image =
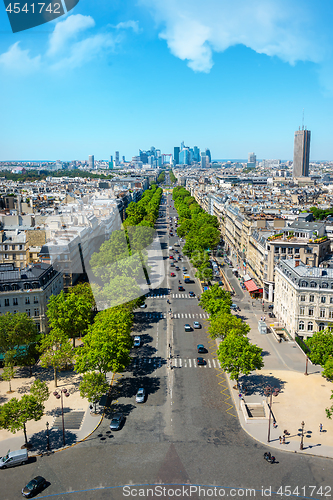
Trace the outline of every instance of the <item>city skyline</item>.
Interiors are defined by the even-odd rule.
[[[157,144],[164,153],[171,153],[181,137],[191,144],[209,145],[214,158],[247,158],[249,151],[255,151],[258,158],[293,159],[293,134],[301,120],[305,107],[305,123],[312,131],[311,160],[333,159],[331,135],[333,106],[332,63],[332,38],[329,22],[333,9],[332,3],[326,0],[315,6],[310,0],[288,2],[281,0],[240,1],[236,7],[225,1],[209,0],[209,10],[197,0],[188,9],[186,0],[169,4],[168,8],[159,0],[145,0],[112,5],[89,0],[79,3],[70,13],[56,21],[13,35],[4,7],[0,11],[0,87],[4,100],[2,106],[2,145],[0,149],[0,160],[57,158],[85,160],[93,151],[96,158],[107,158],[117,150],[128,159],[146,144]]]

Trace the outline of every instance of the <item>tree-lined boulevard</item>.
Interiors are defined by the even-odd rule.
[[[129,351],[133,361],[123,373],[117,374],[110,393],[111,403],[100,426],[83,442],[63,451],[38,458],[25,466],[1,471],[4,485],[0,498],[11,499],[19,498],[21,486],[35,475],[43,475],[51,484],[37,498],[76,499],[97,499],[124,498],[122,485],[152,485],[156,483],[206,485],[219,486],[225,488],[225,496],[232,496],[230,488],[253,488],[256,492],[252,496],[263,497],[262,488],[271,488],[270,498],[282,498],[277,492],[289,492],[278,488],[288,485],[293,497],[330,498],[332,491],[323,489],[320,495],[319,487],[332,486],[333,469],[332,460],[282,452],[276,453],[278,464],[270,465],[262,459],[267,448],[249,437],[240,427],[237,415],[238,410],[232,403],[226,378],[222,370],[213,367],[217,345],[213,338],[225,324],[226,338],[236,337],[248,347],[246,324],[231,314],[227,296],[210,298],[202,294],[194,275],[195,271],[181,248],[173,246],[179,241],[175,228],[175,219],[172,219],[173,233],[171,237],[169,218],[177,215],[171,195],[164,195],[155,227],[162,245],[166,277],[160,288],[152,291],[153,296],[146,299],[147,309],[135,308],[132,335],[141,335],[142,345]],[[103,323],[108,324],[107,312],[103,312],[87,333],[87,346],[100,338]],[[103,356],[92,360],[88,346],[80,361],[83,369],[92,367],[103,374],[110,366],[98,365]],[[126,418],[123,428],[117,432],[111,432],[109,427],[111,415],[116,411],[122,411]],[[203,344],[208,351],[203,356],[208,363],[204,366],[196,366],[197,344]],[[135,403],[135,395],[139,387],[146,388],[147,398],[144,404]],[[175,257],[180,254],[168,250],[170,246],[184,256],[178,263],[180,271],[171,266],[170,252]],[[193,321],[200,321],[202,328],[184,331],[184,324],[189,323],[193,328]],[[185,285],[181,271],[185,267],[193,282]],[[119,365],[110,367],[116,372],[126,362],[118,359]],[[186,243],[189,249],[194,248],[196,239],[193,235],[191,245]],[[247,494],[239,490],[234,496],[238,498]],[[186,291],[178,291],[179,279]],[[128,326],[125,319],[121,327],[127,332]],[[167,171],[165,185],[171,183]],[[198,494],[194,492],[191,498],[198,498]],[[196,296],[189,298],[189,290]],[[313,490],[308,489],[309,485],[316,486]],[[207,321],[208,312],[212,321]],[[201,307],[198,299],[201,294]]]

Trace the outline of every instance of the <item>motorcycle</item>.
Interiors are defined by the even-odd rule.
[[[272,453],[268,452],[265,452],[264,455],[264,459],[268,462],[272,464],[275,462],[275,457],[270,454]]]

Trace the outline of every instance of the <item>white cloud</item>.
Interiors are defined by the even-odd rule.
[[[17,42],[9,47],[8,51],[0,55],[0,66],[1,66],[8,71],[13,72],[25,74],[30,73],[37,71],[40,67],[41,60],[41,56],[39,55],[35,57],[30,57],[28,49],[22,50],[19,45],[20,42]]]
[[[64,57],[52,65],[50,68],[54,70],[71,69],[84,65],[93,59],[113,50],[117,42],[115,38],[109,34],[99,34],[75,43],[69,48],[69,53],[68,57]]]
[[[81,32],[87,29],[95,26],[95,20],[90,16],[84,16],[80,14],[72,15],[68,17],[63,21],[57,23],[53,32],[50,37],[48,55],[52,56],[58,53],[67,45],[69,41],[76,37]]]
[[[139,27],[139,23],[138,21],[128,20],[130,21],[122,22],[119,23],[115,26],[113,26],[117,29],[127,29],[132,28],[135,33],[139,33],[140,31]]]
[[[242,44],[258,52],[271,56],[276,56],[286,62],[293,64],[298,60],[320,62],[324,57],[324,46],[321,33],[316,25],[315,4],[301,0],[242,0],[232,1],[226,0],[170,0],[139,0],[141,4],[147,7],[152,12],[157,24],[163,26],[160,37],[165,39],[171,52],[177,57],[188,62],[188,66],[197,71],[209,72],[213,64],[212,55],[214,51],[221,52],[236,44]]]

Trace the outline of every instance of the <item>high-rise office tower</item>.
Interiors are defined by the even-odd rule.
[[[180,147],[174,147],[174,163],[175,165],[179,164],[179,159]]]
[[[308,177],[309,173],[309,166],[310,144],[311,132],[307,130],[302,126],[302,130],[295,131],[294,140],[294,147],[293,170],[293,177]]]
[[[115,165],[118,166],[119,166],[119,151],[116,151],[115,154]]]
[[[204,152],[201,152],[201,168],[206,168],[208,162],[208,158]]]
[[[89,155],[88,161],[89,167],[90,169],[94,169],[94,155]]]
[[[208,158],[209,163],[211,163],[211,154],[209,149],[207,148],[206,147],[205,153]]]
[[[122,156],[122,162],[125,163],[125,156]]]
[[[256,154],[254,152],[250,152],[249,154],[248,152],[248,157],[247,168],[256,168]]]
[[[113,162],[113,157],[114,156],[110,155],[110,160],[108,161]]]
[[[194,146],[193,151],[194,151],[193,156],[193,160],[197,162],[201,161],[200,160],[200,149],[196,146]]]

